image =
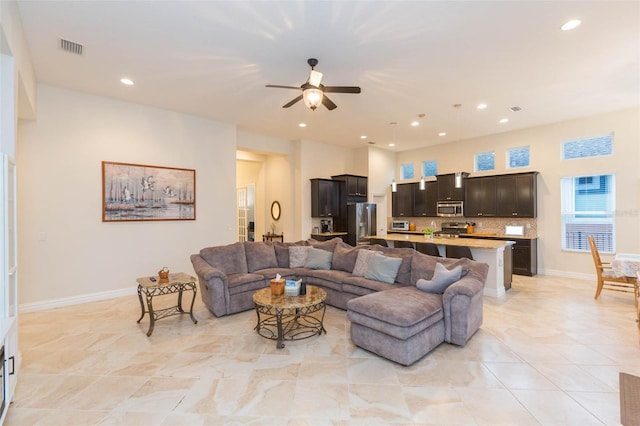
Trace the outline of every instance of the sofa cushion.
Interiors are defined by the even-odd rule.
[[[442,307],[442,296],[420,291],[414,287],[408,286],[374,293],[350,300],[347,304],[347,316],[350,321],[363,325],[399,339],[404,340],[420,332],[439,321],[443,321],[444,315]]]
[[[312,248],[309,246],[289,246],[289,268],[295,268],[304,267],[306,262],[308,249]]]
[[[402,259],[384,256],[372,256],[369,260],[368,268],[365,274],[365,278],[379,281],[391,284],[395,282],[398,271],[402,263]]]
[[[228,275],[228,285],[229,295],[233,295],[245,292],[257,290],[266,287],[268,283],[263,275],[250,273],[243,273],[237,274]]]
[[[309,239],[308,241],[309,245],[322,250],[329,251],[333,253],[335,248],[338,243],[343,242],[341,238],[337,237],[329,240],[323,241],[318,241],[314,239]]]
[[[214,268],[219,269],[227,275],[241,273],[247,273],[248,271],[244,247],[244,243],[238,242],[229,245],[205,248],[200,251],[200,256],[210,265]]]
[[[460,279],[462,267],[458,265],[451,270],[447,269],[442,263],[437,263],[431,280],[421,279],[416,282],[416,287],[423,291],[431,293],[441,294],[452,284]]]
[[[328,270],[319,270],[308,270],[306,277],[307,284],[315,285],[321,287],[330,288],[342,292],[342,282],[350,276],[350,274],[344,271]]]
[[[343,292],[360,296],[393,288],[397,288],[397,285],[393,284],[389,284],[382,282],[368,279],[363,277],[355,276],[351,276],[344,279],[342,283],[342,288]]]
[[[401,258],[402,262],[395,279],[396,282],[406,285],[414,285],[411,279],[411,269],[412,257],[414,253],[418,253],[414,249],[408,248],[393,248],[378,246],[374,246],[374,250],[382,252],[385,256],[390,257]]]
[[[339,242],[334,249],[334,254],[332,262],[332,269],[348,272],[353,272],[359,251],[362,250],[368,250],[368,246],[361,246],[353,247],[343,242]]]
[[[330,270],[332,266],[332,261],[333,253],[328,251],[311,247],[307,252],[307,257],[305,262],[304,267],[312,269],[317,269]]]
[[[369,250],[360,250],[357,255],[356,261],[354,267],[352,271],[352,275],[364,277],[369,267],[369,259],[373,256],[380,256],[381,254],[380,252]]]
[[[411,280],[414,285],[419,279],[423,279],[430,280],[433,276],[434,271],[439,258],[417,252],[412,256],[411,269]]]
[[[244,242],[248,272],[253,272],[264,269],[277,267],[278,265],[274,247],[272,243],[262,242]]]
[[[306,246],[308,245],[307,241],[299,241],[297,242],[275,242],[273,243],[277,261],[278,263],[278,267],[285,268],[289,268],[289,247],[294,246]]]

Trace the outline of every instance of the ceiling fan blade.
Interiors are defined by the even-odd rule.
[[[325,86],[321,89],[325,92],[332,93],[361,93],[361,88],[356,86]]]
[[[302,88],[298,87],[291,86],[275,85],[267,85],[265,87],[275,88],[279,88],[294,89],[299,90]]]
[[[333,110],[333,109],[337,108],[337,105],[332,101],[325,95],[324,95],[322,100],[322,104],[329,110]]]
[[[299,96],[295,98],[283,106],[283,108],[287,108],[293,105],[299,101],[302,100],[303,96],[304,95],[299,95]]]

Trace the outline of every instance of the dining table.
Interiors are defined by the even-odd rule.
[[[611,267],[616,277],[631,277],[636,278],[640,269],[640,254],[630,253],[617,253],[611,263]]]

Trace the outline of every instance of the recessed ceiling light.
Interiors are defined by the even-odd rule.
[[[134,85],[134,82],[131,80],[127,78],[123,78],[119,80],[122,82],[120,83],[122,83],[129,86]]]
[[[446,132],[441,132],[437,135],[439,136],[443,137],[441,136],[446,136]]]
[[[367,136],[366,135],[362,135],[361,137],[360,135],[360,139],[367,139]]]
[[[482,103],[478,105],[477,104],[477,109],[485,109],[487,108],[487,104],[486,103]]]
[[[395,145],[395,143],[389,143],[388,147],[389,146],[390,147],[394,147]]]
[[[302,128],[308,127],[307,126],[307,124],[305,123],[299,123],[298,126]]]
[[[507,118],[503,118],[499,120],[499,123],[505,123],[509,122],[509,119]]]
[[[413,121],[412,123],[411,121],[411,126],[416,127],[414,126],[419,126],[420,123],[417,121]]]
[[[580,25],[581,23],[581,21],[577,19],[573,19],[568,21],[560,27],[564,31],[568,31],[574,29]]]

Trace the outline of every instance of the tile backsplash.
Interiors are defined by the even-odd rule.
[[[419,231],[426,227],[433,227],[436,231],[440,230],[443,222],[454,222],[475,223],[474,229],[474,233],[483,233],[488,234],[505,235],[505,226],[522,226],[524,230],[524,236],[529,237],[537,237],[537,220],[534,218],[520,218],[516,219],[506,218],[477,218],[439,218],[419,218],[396,218],[400,220],[406,220],[416,225],[416,230]],[[394,218],[390,219],[388,229],[390,232],[390,223]]]

